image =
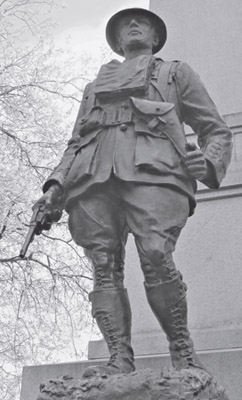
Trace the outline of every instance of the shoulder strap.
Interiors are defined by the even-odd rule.
[[[176,72],[177,68],[180,63],[179,60],[170,61],[166,61],[160,60],[160,62],[154,72],[156,72],[152,76],[150,82],[155,88],[158,92],[163,102],[164,101],[171,102],[175,104],[177,114],[180,120],[182,120],[182,112],[179,88],[176,81]]]
[[[156,81],[156,88],[159,92],[161,96],[164,101],[168,101],[170,90],[171,84],[173,80],[175,74],[178,61],[174,60],[175,61],[166,62],[168,61],[162,61],[159,66],[156,73],[156,77],[154,77]]]

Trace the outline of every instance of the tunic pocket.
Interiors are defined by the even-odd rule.
[[[81,138],[80,145],[73,163],[67,176],[65,186],[68,187],[72,186],[93,175],[93,171],[95,163],[95,157],[98,147],[99,141],[98,136],[101,130],[97,130],[99,131],[94,132]]]
[[[146,133],[138,132],[135,153],[135,166],[138,167],[148,169],[152,172],[161,173],[168,173],[172,170],[176,169],[180,163],[180,158],[169,139],[162,137],[152,136]]]

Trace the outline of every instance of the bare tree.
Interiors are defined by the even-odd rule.
[[[0,251],[0,379],[2,384],[0,388],[0,398],[7,400],[14,400],[18,398],[22,366],[28,364],[36,364],[50,361],[54,362],[78,358],[83,355],[83,345],[85,334],[90,329],[91,323],[87,296],[91,283],[91,268],[81,249],[73,244],[66,226],[66,216],[50,231],[38,237],[31,245],[26,259],[20,259],[19,252],[28,228],[33,203],[40,195],[43,182],[58,161],[66,145],[81,100],[83,88],[95,66],[93,60],[83,57],[76,59],[70,55],[70,51],[56,48],[43,36],[43,32],[50,32],[51,20],[50,11],[55,5],[53,0],[1,0],[0,11],[2,23],[0,30],[1,44],[0,81]],[[31,34],[31,46],[27,48],[25,38]]]

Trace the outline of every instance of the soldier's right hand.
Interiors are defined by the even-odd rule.
[[[56,183],[56,184],[51,185],[49,189],[40,198],[33,206],[33,210],[41,205],[43,205],[45,210],[45,222],[42,228],[42,229],[47,230],[49,230],[52,222],[56,222],[59,221],[62,215],[63,205],[63,191],[60,185]]]

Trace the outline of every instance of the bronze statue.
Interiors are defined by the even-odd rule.
[[[95,80],[87,85],[71,138],[60,162],[43,186],[44,194],[36,204],[45,204],[49,221],[59,220],[63,206],[69,215],[69,228],[74,241],[85,249],[93,264],[94,288],[90,295],[93,314],[109,348],[110,358],[107,364],[88,368],[84,373],[85,377],[103,374],[129,373],[135,369],[133,351],[131,345],[131,313],[127,291],[123,286],[125,245],[129,232],[134,236],[145,281],[144,285],[148,302],[167,337],[173,366],[177,369],[188,368],[203,368],[197,359],[187,325],[186,286],[179,271],[175,267],[172,256],[178,237],[189,216],[193,214],[195,203],[196,179],[211,188],[218,188],[224,176],[231,157],[231,134],[198,76],[187,64],[179,61],[167,62],[154,56],[166,43],[166,25],[160,17],[145,9],[133,8],[120,11],[109,20],[106,30],[107,41],[114,52],[124,57],[124,63],[114,60],[102,66]],[[183,122],[191,126],[198,136],[198,147],[187,143],[183,127]]]

